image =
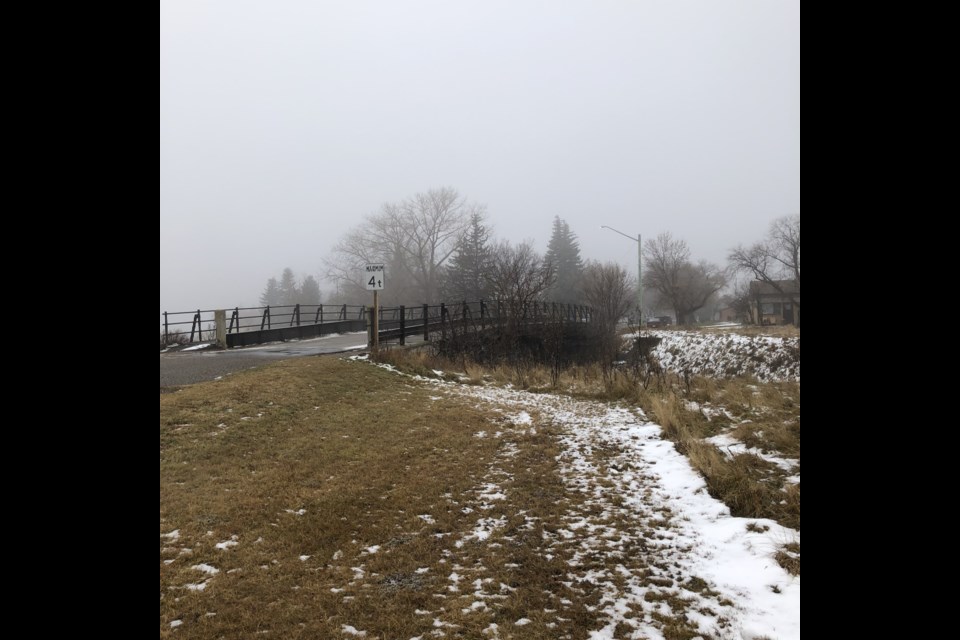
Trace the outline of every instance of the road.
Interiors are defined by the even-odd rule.
[[[225,350],[197,350],[160,353],[160,388],[178,386],[214,379],[233,372],[251,368],[280,359],[327,354],[366,349],[366,332],[357,332],[296,341]]]

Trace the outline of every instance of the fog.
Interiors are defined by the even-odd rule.
[[[760,240],[771,220],[800,211],[800,2],[739,1],[423,2],[216,1],[160,0],[160,311],[255,305],[267,279],[289,266],[300,276],[315,274],[327,294],[323,262],[338,237],[386,202],[395,202],[431,188],[451,186],[473,202],[484,203],[497,238],[531,241],[544,251],[554,215],[564,218],[579,238],[583,258],[618,261],[635,274],[637,244],[600,226],[647,238],[667,230],[688,242],[695,258],[723,263],[731,246]]]

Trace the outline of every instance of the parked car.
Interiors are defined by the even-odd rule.
[[[653,328],[666,326],[674,324],[670,316],[660,316],[658,317],[649,317],[646,322],[646,327]]]

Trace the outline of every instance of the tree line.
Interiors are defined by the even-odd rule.
[[[361,302],[369,298],[360,274],[365,263],[385,263],[390,285],[382,294],[384,304],[490,299],[522,288],[525,295],[545,296],[556,302],[579,302],[582,298],[577,289],[585,268],[577,238],[566,222],[556,216],[546,254],[540,255],[529,242],[514,243],[495,239],[483,206],[469,201],[452,188],[440,188],[417,194],[400,202],[383,204],[379,211],[368,216],[336,243],[328,260],[326,278],[336,287],[331,299],[346,302]]]
[[[724,268],[706,261],[693,261],[690,250],[685,241],[664,233],[645,243],[643,248],[644,266],[644,287],[654,291],[657,303],[673,310],[678,323],[692,322],[695,313],[713,300],[733,309],[740,317],[750,317],[754,308],[749,285],[752,280],[764,283],[787,299],[799,310],[801,273],[800,256],[800,214],[778,218],[772,222],[764,239],[751,245],[740,245],[729,251],[727,264]],[[724,290],[728,292],[721,297],[717,295]]]
[[[319,305],[322,300],[322,293],[318,282],[313,276],[307,275],[298,282],[293,271],[289,267],[284,269],[279,280],[272,276],[268,281],[259,299],[261,306],[278,306],[299,304],[304,305]]]
[[[692,322],[700,309],[718,301],[727,306],[748,305],[746,283],[738,275],[768,283],[773,288],[795,297],[799,308],[800,256],[800,214],[775,221],[763,241],[731,250],[726,267],[694,258],[686,241],[667,232],[645,242],[642,247],[644,272],[642,283],[617,264],[582,260],[578,238],[566,221],[555,215],[546,252],[540,255],[529,242],[514,243],[495,239],[483,205],[471,202],[451,187],[421,192],[398,202],[386,203],[337,241],[327,261],[325,277],[335,288],[326,302],[363,304],[370,298],[360,273],[365,263],[385,263],[389,285],[381,295],[382,304],[388,305],[497,299],[517,304],[538,300],[587,304],[602,309],[614,322],[630,312],[637,285],[645,289],[645,317],[651,309],[670,309],[678,323]],[[278,279],[270,278],[260,300],[262,304],[320,304],[321,298],[318,282],[310,275],[298,282],[289,267]],[[795,286],[783,287],[784,280],[795,282]]]

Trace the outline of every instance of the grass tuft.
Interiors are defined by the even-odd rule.
[[[800,576],[800,544],[797,542],[791,542],[781,547],[774,556],[779,565],[792,575],[796,576]]]

